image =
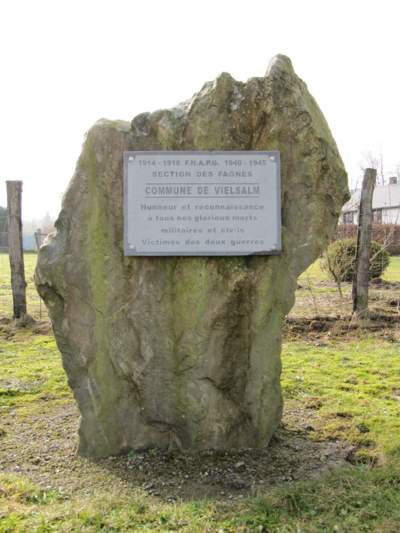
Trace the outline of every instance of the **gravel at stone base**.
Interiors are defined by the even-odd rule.
[[[50,401],[44,404],[40,414],[23,418],[12,412],[3,417],[2,426],[5,430],[0,439],[0,471],[22,474],[46,489],[56,489],[68,498],[72,496],[83,496],[114,489],[125,493],[134,489],[141,489],[154,496],[167,501],[208,498],[227,500],[241,498],[261,492],[273,486],[314,477],[325,471],[349,465],[347,459],[351,454],[351,447],[341,442],[314,442],[308,436],[313,430],[312,426],[301,425],[300,420],[311,420],[300,408],[288,414],[288,427],[283,426],[266,449],[246,449],[229,452],[212,450],[195,453],[182,453],[177,450],[171,451],[152,449],[141,452],[132,451],[126,455],[95,461],[80,458],[76,455],[79,415],[76,406],[72,403],[56,406]],[[293,430],[293,422],[296,418],[299,422],[298,429]]]

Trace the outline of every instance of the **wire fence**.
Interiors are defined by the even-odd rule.
[[[24,253],[25,273],[26,284],[27,310],[28,314],[36,320],[48,320],[48,315],[47,310],[36,289],[33,278],[37,257],[37,253]],[[11,318],[13,314],[13,304],[11,282],[11,277],[9,259],[8,253],[4,252],[0,252],[0,317],[6,317]]]
[[[351,283],[344,283],[342,287],[342,295],[340,295],[334,282],[330,280],[327,273],[321,270],[320,262],[318,259],[309,269],[300,276],[296,293],[296,302],[289,316],[294,317],[300,316],[305,317],[311,317],[319,315],[350,315],[352,311]],[[388,267],[385,272],[381,284],[370,284],[370,308],[385,308],[393,312],[400,313],[400,256],[392,256]],[[36,290],[33,279],[38,254],[34,252],[24,253],[25,275],[27,286],[27,303],[28,313],[36,320],[48,320],[47,310]],[[0,318],[5,317],[11,318],[13,314],[13,305],[9,259],[8,252],[0,252]]]

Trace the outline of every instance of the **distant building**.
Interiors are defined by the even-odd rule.
[[[26,251],[35,251],[37,250],[35,240],[34,235],[23,235],[23,250]]]
[[[390,177],[388,185],[376,185],[373,197],[373,222],[376,224],[400,224],[400,186],[397,177]],[[358,212],[360,200],[361,189],[352,190],[351,199],[343,206],[339,222],[339,224],[358,224]]]

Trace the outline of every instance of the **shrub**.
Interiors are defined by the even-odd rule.
[[[356,239],[342,239],[331,243],[324,255],[322,263],[322,268],[331,275],[335,282],[352,281],[356,254]],[[377,241],[371,241],[370,266],[370,279],[379,278],[387,267],[389,263],[389,254]]]
[[[372,223],[372,240],[376,241],[385,246],[390,255],[400,255],[400,224],[386,224]],[[352,238],[354,240],[357,236],[358,226],[355,224],[338,224],[335,236],[335,240]]]

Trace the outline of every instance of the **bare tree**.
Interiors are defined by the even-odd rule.
[[[385,185],[385,180],[384,159],[382,149],[377,153],[371,150],[368,150],[362,153],[362,160],[360,166],[363,171],[368,168],[371,169],[375,169],[377,172],[376,184]]]

